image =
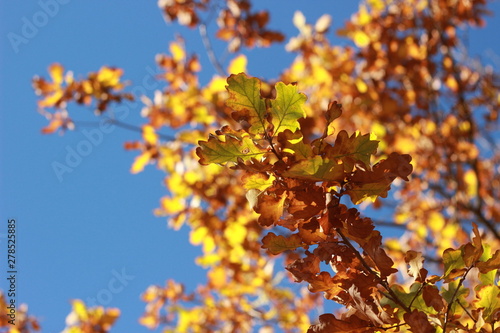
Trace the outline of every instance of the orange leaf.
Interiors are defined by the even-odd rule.
[[[292,234],[292,235],[288,237],[280,235],[277,235],[270,231],[262,240],[262,244],[263,242],[262,248],[267,249],[270,253],[275,254],[279,254],[285,251],[294,250],[304,245],[300,236],[296,234]]]

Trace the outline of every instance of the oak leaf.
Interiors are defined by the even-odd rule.
[[[262,244],[263,242],[262,248],[267,249],[270,253],[275,254],[279,254],[285,251],[294,250],[304,245],[300,236],[296,234],[292,234],[291,236],[287,237],[288,236],[277,235],[270,231],[262,240]]]
[[[435,333],[436,329],[430,324],[425,313],[414,309],[411,313],[405,313],[403,317],[408,325],[410,326],[412,332],[419,333]]]
[[[344,169],[341,163],[339,164],[333,159],[324,158],[320,156],[315,156],[314,158],[301,160],[295,164],[289,169],[284,172],[282,176],[301,179],[312,181],[335,181],[339,183],[343,181],[344,177]]]
[[[222,164],[230,162],[237,163],[239,159],[245,161],[254,158],[262,157],[267,152],[264,149],[257,147],[250,137],[246,136],[243,136],[239,138],[228,134],[224,135],[222,140],[217,136],[210,134],[208,141],[199,141],[200,147],[196,148],[196,153],[199,157],[199,163],[203,165],[207,165],[211,163]]]
[[[226,102],[226,105],[234,110],[233,117],[235,120],[240,121],[244,120],[250,124],[249,132],[255,134],[261,134],[266,131],[267,123],[267,113],[265,101],[261,96],[260,86],[261,84],[257,78],[249,78],[243,73],[232,75],[227,79],[228,86],[226,88],[229,94],[229,97]]]
[[[362,161],[364,169],[370,167],[370,159],[377,149],[379,141],[373,140],[374,136],[370,134],[362,135],[358,132],[355,133],[349,137],[346,131],[344,129],[338,133],[333,149],[329,152],[329,156],[341,159],[345,165],[345,169],[347,172],[351,172],[354,166]]]
[[[304,94],[298,92],[296,85],[291,84],[287,85],[282,82],[278,82],[275,87],[276,91],[276,99],[271,101],[271,110],[272,122],[274,129],[274,136],[288,129],[293,132],[294,132],[300,128],[300,124],[297,120],[306,116],[303,105],[307,98]]]

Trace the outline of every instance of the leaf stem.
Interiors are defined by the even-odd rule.
[[[226,73],[225,71],[219,61],[218,61],[214,51],[210,40],[207,33],[207,27],[205,23],[201,23],[199,26],[199,30],[202,41],[207,52],[208,57],[210,62],[215,69],[219,75],[224,77],[228,75]]]
[[[344,235],[340,228],[335,228],[336,232],[340,235],[344,243],[354,252],[355,256],[359,259],[363,266],[370,274],[374,276],[378,283],[380,283],[387,291],[391,297],[387,297],[389,298],[404,309],[405,311],[409,313],[411,312],[410,308],[403,303],[397,296],[391,288],[386,280],[381,278],[367,263],[356,248],[352,244],[348,238]]]
[[[466,277],[469,272],[474,266],[470,266],[463,275],[460,279],[457,287],[454,292],[450,301],[448,304],[447,309],[445,315],[445,322],[443,326],[443,332],[446,332],[447,324],[448,324],[449,316],[451,309],[451,307],[455,301],[458,291],[464,282]]]

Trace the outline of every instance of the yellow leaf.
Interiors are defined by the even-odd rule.
[[[73,310],[77,315],[80,321],[87,321],[88,319],[88,313],[85,304],[80,300],[73,300],[72,302]]]
[[[120,69],[116,68],[112,68],[104,66],[99,71],[97,76],[97,80],[102,84],[105,86],[111,86],[115,88],[116,89],[120,89],[122,85],[119,85],[120,78],[123,73],[124,72]]]
[[[455,76],[449,75],[446,80],[445,83],[451,91],[456,92],[458,89],[458,83],[454,77]]]
[[[155,130],[152,126],[148,125],[144,125],[143,128],[143,132],[142,134],[144,141],[152,145],[155,145],[158,141],[158,136],[155,132]]]
[[[244,225],[236,223],[231,223],[224,231],[224,235],[225,237],[228,241],[231,246],[235,247],[241,245],[244,241],[246,237],[248,231],[246,227]]]
[[[435,232],[439,232],[444,228],[445,224],[445,220],[441,214],[438,212],[434,211],[430,213],[429,218],[429,225],[431,229]]]
[[[173,42],[171,43],[170,44],[170,51],[174,60],[177,62],[184,60],[186,55],[184,50],[182,46],[178,43],[177,42]]]
[[[151,159],[151,154],[149,151],[145,151],[140,155],[136,157],[130,171],[132,174],[136,174],[142,171],[143,171],[144,167],[148,164]]]
[[[62,83],[63,79],[63,75],[64,69],[62,65],[58,63],[53,63],[49,68],[49,73],[54,83],[59,86]]]
[[[39,101],[38,103],[39,107],[43,108],[44,107],[51,107],[55,105],[63,96],[64,95],[64,91],[60,89],[59,89],[52,94],[48,96],[44,99]]]
[[[246,65],[247,67],[247,59],[245,55],[241,54],[231,61],[230,65],[228,67],[228,73],[231,74],[237,74],[245,72],[247,72]]]
[[[272,185],[275,179],[276,179],[274,175],[272,175],[272,174],[268,176],[264,174],[260,173],[255,173],[257,174],[245,175],[243,178],[243,184],[244,188],[248,190],[253,189],[257,189],[262,192]]]
[[[352,36],[353,40],[356,45],[357,46],[361,48],[368,46],[370,43],[370,38],[364,31],[358,30],[354,32]]]
[[[359,77],[356,81],[356,86],[359,92],[362,93],[366,93],[368,89],[368,87],[366,83],[362,80]]]
[[[158,318],[155,316],[151,314],[150,314],[142,316],[139,320],[139,323],[144,326],[145,326],[150,329],[154,329],[157,327],[158,323]]]
[[[362,26],[363,26],[371,22],[372,18],[371,14],[368,11],[366,6],[365,5],[361,5],[357,14],[356,23]]]
[[[225,286],[227,282],[226,277],[226,273],[224,268],[220,266],[214,268],[207,273],[210,285],[212,287],[216,289],[220,289],[224,287]]]
[[[176,214],[182,211],[186,208],[185,201],[182,199],[175,197],[176,198],[164,197],[161,200],[161,205],[165,213],[169,214]]]
[[[467,190],[467,194],[472,197],[478,196],[477,195],[477,183],[478,185],[476,174],[473,170],[468,170],[464,175],[464,179],[466,186]]]

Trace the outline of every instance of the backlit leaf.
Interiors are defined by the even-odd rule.
[[[480,289],[477,294],[479,300],[474,302],[477,308],[483,308],[483,316],[486,322],[491,322],[494,316],[497,316],[500,311],[500,287],[495,285],[491,285],[489,286],[485,286]]]
[[[448,280],[460,275],[465,271],[465,264],[462,255],[462,251],[460,250],[446,249],[443,254],[444,272],[443,277]]]
[[[436,329],[429,323],[428,316],[423,312],[414,309],[411,313],[405,313],[404,318],[406,322],[411,328],[412,332],[427,333],[435,333]]]
[[[265,132],[267,124],[266,118],[267,112],[264,99],[261,97],[260,86],[260,81],[256,78],[249,78],[243,73],[232,75],[226,80],[228,84],[227,89],[229,96],[226,102],[226,105],[236,111],[234,116],[237,121],[241,121],[243,120],[249,123],[250,127],[249,131],[254,134],[261,134]]]
[[[338,134],[333,148],[329,155],[341,159],[347,166],[346,171],[351,171],[354,164],[360,161],[367,167],[370,165],[370,159],[377,149],[379,141],[373,140],[373,136],[369,134],[362,135],[357,132],[349,137],[346,131],[342,130]]]
[[[286,194],[284,193],[281,195],[276,196],[270,195],[260,195],[258,198],[258,202],[254,209],[260,215],[258,222],[263,226],[269,226],[277,222],[283,214],[283,210],[284,204],[286,198]]]
[[[335,181],[339,182],[343,181],[344,175],[344,170],[343,165],[339,164],[333,159],[323,158],[320,156],[315,156],[314,158],[302,160],[295,164],[287,171],[283,172],[283,176],[313,181]]]
[[[239,138],[226,134],[224,137],[226,141],[221,141],[216,135],[210,135],[208,141],[199,141],[200,146],[196,150],[196,154],[200,157],[199,164],[206,165],[212,163],[223,164],[230,162],[237,163],[239,158],[245,161],[254,158],[258,159],[266,153],[266,150],[260,148],[255,145],[251,138],[247,136]]]
[[[266,189],[271,186],[276,178],[274,175],[268,175],[261,173],[257,173],[255,174],[245,174],[242,179],[244,188],[248,190],[252,189],[256,189],[260,191],[264,191]]]
[[[271,107],[272,123],[274,127],[274,136],[288,129],[293,132],[300,128],[298,121],[298,119],[305,117],[305,112],[302,106],[307,98],[304,94],[298,92],[297,86],[292,84],[286,85],[282,82],[276,83],[276,99],[271,101]]]
[[[270,231],[262,240],[262,244],[263,242],[262,248],[267,249],[270,253],[275,254],[279,254],[285,251],[290,250],[294,250],[299,247],[303,246],[303,244],[300,235],[294,234],[288,237],[280,235],[277,235]]]

